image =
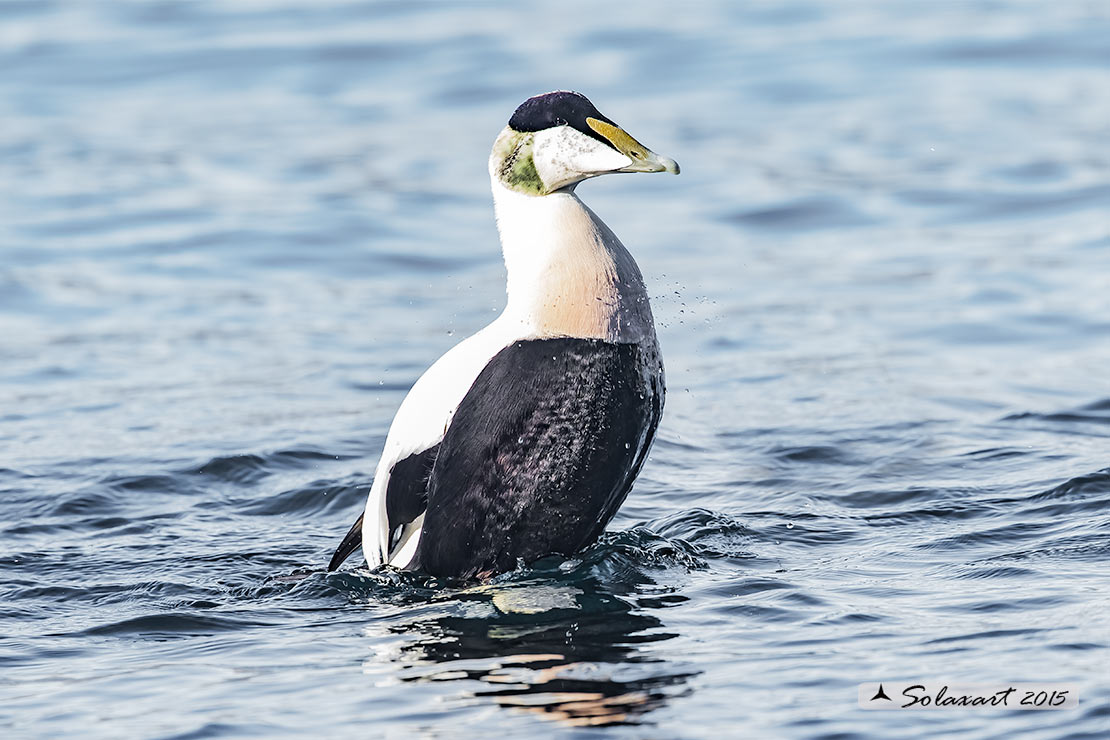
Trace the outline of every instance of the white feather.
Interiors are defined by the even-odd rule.
[[[568,126],[561,126],[539,131],[534,134],[532,149],[534,165],[544,184],[553,191],[592,177],[622,169],[633,164],[633,160],[609,146]]]

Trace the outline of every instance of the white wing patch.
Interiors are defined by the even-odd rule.
[[[404,567],[411,562],[417,548],[423,515],[403,528],[399,539],[391,549],[386,500],[390,472],[400,460],[439,444],[458,406],[478,375],[492,357],[513,341],[522,338],[520,325],[507,320],[502,316],[484,329],[449,350],[417,380],[402,403],[392,423],[367,501],[363,525],[363,550],[369,567],[375,567],[384,563]]]

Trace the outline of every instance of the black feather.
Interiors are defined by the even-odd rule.
[[[434,575],[468,577],[512,570],[520,559],[528,563],[549,554],[569,555],[594,542],[624,500],[647,453],[661,414],[664,393],[658,356],[636,345],[585,339],[563,338],[514,342],[492,358],[463,399],[442,442],[428,484],[427,510],[414,566]]]
[[[569,91],[557,91],[536,96],[528,99],[518,107],[509,121],[508,126],[517,132],[535,132],[558,126],[566,125],[615,149],[610,141],[595,131],[587,124],[586,119],[592,117],[616,126],[617,124],[599,112],[593,104],[582,94]]]

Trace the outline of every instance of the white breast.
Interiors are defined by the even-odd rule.
[[[635,343],[654,341],[655,333],[649,301],[638,266],[616,236],[570,189],[543,196],[530,196],[507,189],[494,178],[493,190],[496,214],[508,274],[505,316],[526,328],[532,338],[566,336]]]

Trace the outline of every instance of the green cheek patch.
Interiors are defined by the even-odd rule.
[[[506,139],[501,152],[501,165],[498,171],[499,180],[507,187],[518,192],[535,195],[544,194],[545,188],[536,168],[533,157],[533,133],[523,133]]]

